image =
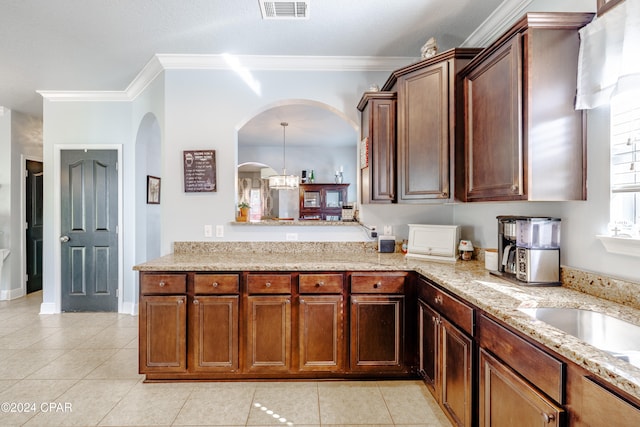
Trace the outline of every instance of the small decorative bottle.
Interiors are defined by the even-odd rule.
[[[314,183],[315,181],[314,170],[311,170],[310,172],[309,179],[309,183]]]

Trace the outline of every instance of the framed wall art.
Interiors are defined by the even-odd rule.
[[[147,175],[147,204],[160,204],[161,182],[161,178],[153,176]]]
[[[217,191],[216,176],[215,150],[189,150],[183,152],[184,178],[184,192],[213,192]]]

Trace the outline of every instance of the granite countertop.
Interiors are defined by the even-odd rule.
[[[135,266],[137,271],[329,271],[333,270],[366,271],[415,271],[484,311],[615,386],[640,399],[640,368],[615,357],[522,312],[518,308],[553,307],[567,307],[587,309],[605,313],[640,326],[640,310],[633,300],[630,304],[622,298],[607,299],[577,290],[571,283],[564,283],[574,279],[574,272],[568,277],[564,270],[571,270],[563,266],[563,287],[537,287],[514,284],[490,274],[479,261],[460,261],[453,263],[426,261],[408,258],[399,253],[383,254],[365,248],[343,247],[339,250],[327,250],[320,244],[315,251],[290,251],[286,252],[265,250],[268,246],[249,247],[244,250],[231,249],[224,251],[209,251],[197,243],[184,246],[174,247],[178,252]]]

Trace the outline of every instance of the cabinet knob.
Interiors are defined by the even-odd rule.
[[[165,286],[165,282],[164,281],[160,281],[158,285],[160,286],[158,287],[163,287]]]
[[[305,303],[304,299],[301,299],[299,300],[300,304],[304,304]]]
[[[212,285],[212,287],[217,288],[219,286],[218,282],[213,282]]]
[[[291,300],[290,302],[290,299],[286,299],[285,302],[286,304],[290,304]]]
[[[443,300],[442,296],[441,295],[437,295],[434,300],[436,304],[442,304]]]
[[[555,415],[553,414],[544,413],[543,416],[545,423],[547,424],[555,420]]]
[[[184,300],[182,299],[180,299],[176,302],[180,305],[184,303]]]
[[[323,281],[319,281],[316,285],[316,287],[320,287],[324,286],[324,282]]]
[[[198,303],[199,305],[199,300],[195,299],[194,298],[193,304],[197,305]]]
[[[513,184],[511,187],[511,191],[515,193],[516,192],[517,192],[519,187],[517,186],[519,185]]]
[[[271,288],[271,283],[270,282],[266,282],[265,285],[265,287],[269,288],[270,286]]]
[[[382,286],[381,282],[377,282],[373,285],[374,289],[375,287],[376,289],[381,287]]]

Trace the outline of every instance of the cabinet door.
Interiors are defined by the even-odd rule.
[[[344,335],[343,331],[344,325],[343,297],[339,295],[328,295],[324,296],[310,295],[301,295],[299,301],[299,357],[301,370],[318,371],[339,371],[343,369],[344,349]]]
[[[442,379],[441,403],[448,415],[457,426],[472,426],[472,367],[473,341],[445,319],[441,317],[441,367]]]
[[[464,77],[465,115],[465,152],[466,192],[460,198],[464,200],[515,200],[522,199],[525,191],[522,133],[522,70],[521,37],[517,34]]]
[[[276,372],[289,371],[291,363],[291,312],[290,295],[284,296],[251,296],[247,298],[248,303],[247,342],[247,366],[250,371]]]
[[[422,300],[418,300],[418,313],[419,335],[418,353],[419,361],[419,374],[424,380],[426,384],[434,395],[440,396],[440,382],[436,380],[440,375],[439,370],[440,338],[438,314],[425,303]]]
[[[371,98],[362,113],[363,139],[368,137],[369,151],[368,166],[361,171],[362,175],[361,187],[363,203],[389,203],[395,201],[396,193],[395,173],[396,167],[396,100],[390,97],[396,95],[386,92],[381,94],[385,99]],[[372,98],[376,95],[368,95]]]
[[[381,370],[394,371],[403,369],[403,341],[404,327],[403,322],[404,312],[404,296],[388,296],[354,295],[351,300],[350,351],[350,361],[351,369],[355,371]]]
[[[431,199],[449,199],[449,150],[450,128],[449,105],[449,62],[443,62],[408,75],[401,79],[398,97],[398,120],[399,180],[400,188],[398,202]]]
[[[173,296],[143,296],[140,301],[139,324],[139,373],[186,372],[187,339],[186,332],[186,296],[182,295]]]
[[[480,350],[480,413],[479,426],[519,426],[523,427],[558,426],[564,425],[564,411],[518,376],[515,372],[485,351]]]
[[[190,369],[194,371],[233,372],[238,371],[238,318],[239,296],[208,296],[196,295],[192,301],[189,313],[191,356],[191,362]]]

